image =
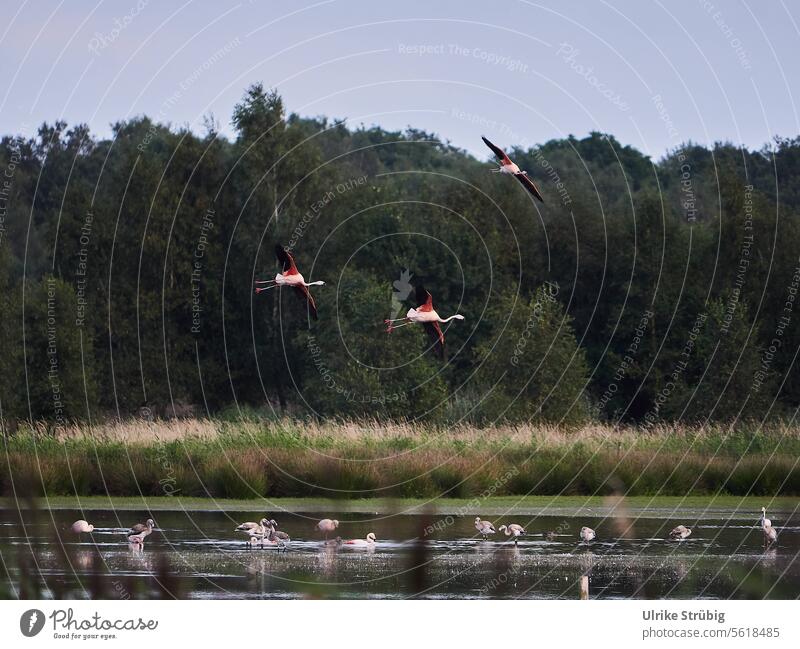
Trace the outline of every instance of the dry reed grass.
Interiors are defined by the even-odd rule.
[[[776,425],[766,430],[744,426],[731,430],[721,427],[660,426],[645,430],[594,425],[571,431],[542,426],[504,426],[480,429],[465,426],[431,427],[411,423],[263,421],[190,420],[113,422],[88,428],[74,425],[54,436],[38,424],[7,439],[6,460],[0,468],[0,487],[9,494],[19,476],[29,476],[46,494],[182,495],[243,498],[293,496],[357,497],[378,496],[418,497],[528,494],[543,495],[606,495],[621,487],[630,495],[681,495],[714,493],[800,495],[800,435],[795,427]]]

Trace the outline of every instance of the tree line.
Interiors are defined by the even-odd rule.
[[[36,133],[5,135],[0,148],[0,270],[3,352],[0,356],[0,406],[3,422],[91,420],[152,412],[164,416],[250,407],[299,415],[456,421],[631,422],[698,422],[791,417],[800,400],[795,360],[800,344],[798,216],[800,205],[800,139],[778,139],[756,152],[721,142],[709,148],[687,142],[656,161],[602,133],[553,140],[527,150],[502,142],[514,160],[537,180],[546,202],[539,208],[512,179],[489,173],[490,165],[422,130],[391,131],[287,113],[278,93],[259,84],[249,87],[231,115],[236,137],[225,138],[209,118],[204,135],[139,118],[114,123],[110,139],[96,139],[85,125],[43,124]],[[467,316],[446,329],[446,362],[430,353],[423,328],[411,325],[386,335],[383,319],[402,316],[411,305],[418,282],[429,290],[440,313]],[[306,278],[325,280],[326,286],[314,288],[320,319],[311,323],[302,302],[285,290],[254,294],[252,281],[276,274],[275,242],[290,248]]]

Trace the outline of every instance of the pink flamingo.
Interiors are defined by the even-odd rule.
[[[298,270],[292,255],[281,244],[276,244],[275,249],[276,255],[279,261],[282,265],[283,272],[276,275],[274,280],[256,280],[255,284],[266,285],[264,286],[257,286],[255,290],[257,294],[275,287],[286,286],[294,288],[300,297],[305,300],[312,316],[314,320],[317,320],[317,308],[313,297],[310,292],[308,287],[318,285],[324,285],[324,281],[306,282],[303,276]]]
[[[396,329],[414,323],[419,323],[423,325],[432,342],[436,355],[443,359],[445,338],[439,323],[446,323],[454,319],[465,320],[464,315],[456,314],[444,319],[440,317],[433,307],[432,296],[421,284],[416,290],[416,296],[419,307],[409,309],[405,318],[387,319],[383,322],[388,325],[385,332],[390,333]],[[401,321],[402,324],[394,324]]]

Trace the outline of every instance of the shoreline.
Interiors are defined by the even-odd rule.
[[[235,499],[183,498],[173,496],[137,497],[96,496],[80,497],[61,496],[35,499],[35,506],[43,510],[68,510],[171,511],[219,512],[226,511],[254,512],[267,511],[292,513],[313,512],[335,512],[385,514],[403,514],[470,515],[477,513],[488,515],[552,516],[577,517],[581,516],[602,517],[622,514],[636,518],[662,518],[678,511],[683,516],[712,514],[737,520],[757,520],[762,505],[772,513],[796,515],[800,508],[800,498],[786,496],[770,497],[720,495],[716,496],[634,496],[620,499],[602,496],[510,496],[485,498],[389,499],[376,498],[335,500],[320,498]],[[5,497],[0,500],[0,508],[11,511],[31,510],[32,501]]]

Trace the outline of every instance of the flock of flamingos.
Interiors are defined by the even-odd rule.
[[[464,320],[464,316],[459,314],[452,315],[444,319],[434,310],[432,295],[420,284],[416,289],[417,308],[411,308],[403,318],[385,320],[387,334],[396,329],[414,323],[423,325],[431,341],[434,352],[439,358],[443,358],[445,338],[440,326],[453,320]],[[255,280],[255,294],[278,287],[292,288],[307,306],[310,316],[316,321],[318,307],[308,287],[324,285],[324,281],[307,282],[298,269],[291,253],[282,245],[276,243],[275,250],[276,256],[282,267],[282,272],[277,273],[274,279],[264,280]],[[521,170],[503,151],[483,136],[483,142],[494,152],[500,166],[492,171],[511,175],[519,181],[526,190],[537,200],[544,202],[541,193],[526,171]]]
[[[464,320],[464,315],[456,314],[446,318],[441,318],[434,308],[431,294],[421,285],[416,288],[417,308],[411,308],[403,318],[384,321],[388,333],[400,327],[415,323],[423,325],[431,340],[434,351],[441,358],[444,354],[444,336],[440,325],[453,320]],[[325,284],[323,281],[307,282],[299,271],[292,255],[279,243],[275,248],[277,258],[283,269],[271,280],[256,280],[256,293],[285,286],[294,289],[306,304],[312,318],[317,320],[317,307],[308,287]],[[275,519],[262,518],[259,522],[245,522],[236,527],[235,531],[246,534],[250,546],[271,546],[285,548],[291,540],[288,534],[278,529]],[[499,162],[499,167],[493,171],[512,175],[537,201],[544,202],[541,193],[525,171],[521,170],[502,150],[484,137],[483,141],[492,150]],[[343,540],[339,535],[332,539],[327,537],[339,527],[339,520],[323,519],[316,524],[315,530],[324,534],[323,544],[329,546],[339,545],[373,547],[377,544],[376,535],[371,532],[363,539]],[[518,538],[528,534],[524,527],[515,523],[501,525],[496,530],[492,523],[477,516],[473,525],[484,540],[500,531],[517,543]],[[127,538],[132,547],[142,549],[147,536],[155,529],[155,523],[151,518],[144,523],[139,523],[128,530]],[[766,514],[766,509],[762,508],[760,524],[767,545],[777,542],[777,534]],[[668,534],[671,540],[684,540],[692,534],[692,530],[684,525],[678,525]],[[72,524],[72,531],[77,534],[93,532],[94,527],[85,520],[79,520]],[[588,543],[596,539],[596,531],[584,525],[579,534],[581,542]],[[544,536],[551,540],[557,535],[553,532],[545,532]]]
[[[248,537],[247,546],[271,547],[286,549],[291,540],[288,534],[278,529],[277,521],[265,517],[258,522],[247,521],[237,526],[234,531],[240,532]],[[336,531],[339,526],[339,520],[325,518],[319,521],[315,526],[315,531],[324,535],[322,544],[326,546],[350,546],[373,547],[377,544],[376,534],[369,532],[365,538],[343,540],[340,536],[329,538],[330,534]],[[495,529],[493,523],[476,517],[474,523],[475,528],[484,540],[499,531],[510,537],[516,546],[519,537],[529,534],[524,527],[516,523],[504,524]],[[128,530],[127,539],[133,549],[143,549],[146,537],[156,528],[154,519],[149,519],[144,523],[136,524]],[[764,535],[765,542],[768,546],[777,541],[777,534],[770,519],[766,518],[766,509],[762,507],[762,514],[759,523]],[[687,538],[693,533],[691,529],[683,525],[679,525],[669,532],[670,540],[682,540]],[[72,531],[77,534],[94,532],[95,527],[82,519],[74,522],[71,527]],[[588,543],[596,539],[596,531],[584,525],[580,530],[579,537],[583,543]],[[553,540],[556,535],[552,530],[542,534],[549,540]]]

